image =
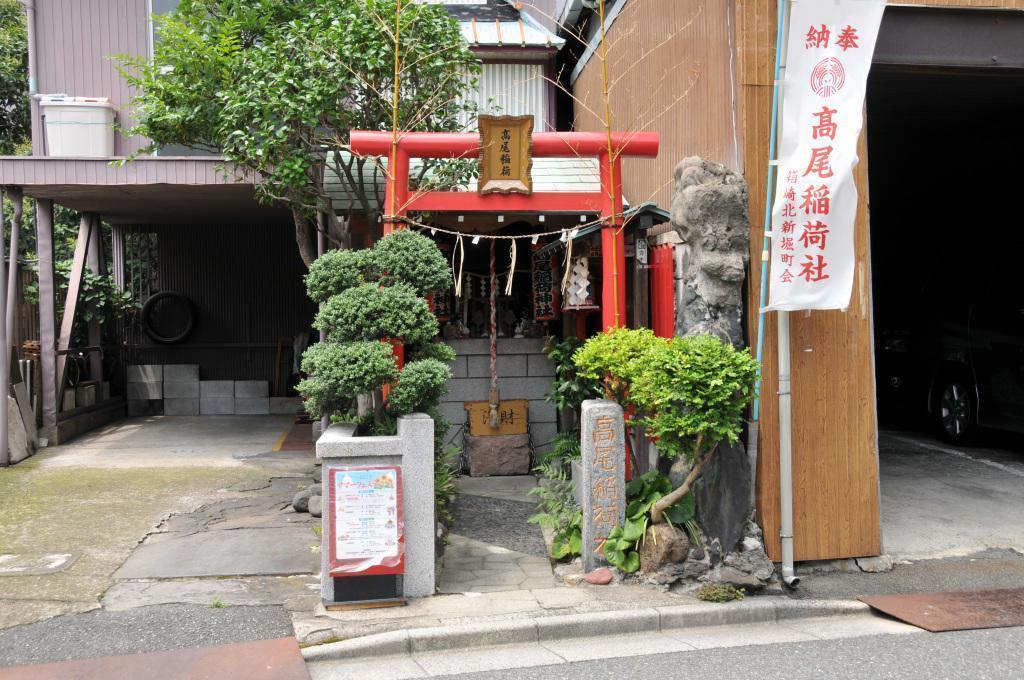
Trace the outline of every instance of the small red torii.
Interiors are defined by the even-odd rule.
[[[438,191],[419,192],[409,195],[409,167],[411,158],[475,158],[480,155],[481,135],[473,133],[404,132],[395,137],[390,131],[351,131],[350,148],[355,155],[391,157],[385,192],[385,233],[390,233],[409,211],[492,212],[573,212],[599,213],[603,221],[601,233],[602,253],[602,327],[606,329],[624,325],[625,302],[625,244],[622,229],[623,211],[621,157],[657,157],[660,135],[655,132],[542,132],[531,135],[531,155],[535,157],[596,157],[599,161],[601,189],[597,192],[535,192],[530,195],[510,194],[490,194],[481,196],[474,192]]]

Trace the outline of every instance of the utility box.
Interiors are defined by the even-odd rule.
[[[60,95],[49,95],[41,98],[39,104],[45,132],[45,156],[105,158],[114,156],[114,130],[115,110],[107,98],[68,97]]]

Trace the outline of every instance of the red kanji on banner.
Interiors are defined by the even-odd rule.
[[[833,172],[830,166],[830,155],[833,150],[832,146],[816,148],[811,149],[811,158],[804,175],[814,174],[821,178],[828,178],[833,176]]]
[[[831,277],[823,271],[828,265],[822,255],[813,256],[809,255],[805,255],[805,261],[801,263],[801,268],[797,275],[804,278],[807,283],[822,281]]]
[[[796,217],[796,210],[795,206],[791,203],[786,202],[782,209],[782,217]]]
[[[827,234],[831,232],[828,227],[829,225],[819,220],[814,223],[809,221],[804,223],[803,227],[803,231],[798,239],[805,248],[816,247],[820,250],[824,250],[826,246],[826,240]]]
[[[820,112],[814,112],[813,115],[818,118],[817,124],[812,127],[813,140],[827,137],[832,140],[836,140],[837,126],[832,120],[832,116],[837,113],[837,110],[831,109],[827,106],[824,106]]]
[[[802,194],[803,202],[799,207],[807,214],[811,214],[828,215],[830,211],[830,191],[827,185],[823,184],[816,188],[810,184]]]
[[[785,254],[780,255],[780,261],[784,264],[790,265],[794,263],[795,259],[793,255]]]
[[[781,231],[785,234],[789,234],[793,233],[796,225],[795,221],[784,221],[781,226]]]
[[[786,190],[783,197],[787,201],[794,201],[796,198],[795,190],[791,187]]]
[[[785,237],[781,239],[780,245],[780,249],[786,251],[791,251],[795,250],[794,241],[793,237]]]
[[[836,45],[845,51],[852,48],[858,48],[859,46],[857,42],[858,39],[857,30],[853,27],[849,25],[842,29],[842,31],[836,41]]]
[[[816,29],[812,24],[805,37],[805,49],[828,47],[830,36],[830,32],[828,28],[825,24],[821,24],[820,28]]]
[[[793,276],[790,270],[787,267],[783,272],[779,278],[780,281],[784,283],[789,283],[793,280]]]
[[[787,174],[786,179],[786,184],[795,184],[798,182],[799,178],[798,172],[794,170],[790,170]]]

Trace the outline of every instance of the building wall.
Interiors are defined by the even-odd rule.
[[[635,0],[626,4],[607,34],[612,123],[613,129],[658,131],[662,137],[658,159],[624,159],[624,195],[632,204],[652,200],[665,209],[671,204],[674,167],[686,156],[698,155],[740,170],[732,80],[732,3],[728,0]],[[602,131],[602,62],[597,55],[591,57],[572,87],[580,102],[575,105],[575,129],[587,131]]]
[[[169,363],[200,364],[200,379],[268,380],[272,390],[278,339],[310,331],[316,307],[306,296],[303,281],[305,269],[298,254],[291,224],[163,226],[153,227],[157,233],[160,289],[181,292],[193,302],[196,318],[195,331],[181,344],[164,346],[146,342],[145,348],[132,353],[131,363]]]
[[[124,128],[133,124],[126,113],[132,92],[118,71],[116,54],[143,55],[149,53],[149,32],[146,0],[35,0],[37,41],[36,46],[38,91],[43,94],[61,94],[90,97],[108,97],[119,110],[116,121]],[[144,145],[142,138],[125,139],[122,135],[115,135],[115,155],[127,155]],[[33,134],[35,155],[43,153],[39,128],[38,106],[33,106]]]

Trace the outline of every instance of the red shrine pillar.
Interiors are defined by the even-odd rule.
[[[670,244],[661,244],[652,248],[652,264],[650,282],[651,308],[651,327],[655,334],[661,337],[670,338],[674,336],[675,332],[674,246]]]
[[[383,228],[384,235],[390,234],[393,230],[406,228],[404,223],[394,218],[404,217],[407,211],[406,209],[409,198],[409,170],[410,158],[408,152],[399,146],[392,151],[393,163],[389,162],[388,173],[385,189],[384,203],[382,210],[384,215]]]
[[[623,223],[622,178],[621,161],[618,157],[609,162],[610,158],[606,152],[599,155],[602,203],[602,218],[606,219],[601,230],[602,276],[601,314],[603,330],[626,326],[625,238],[622,227]]]

